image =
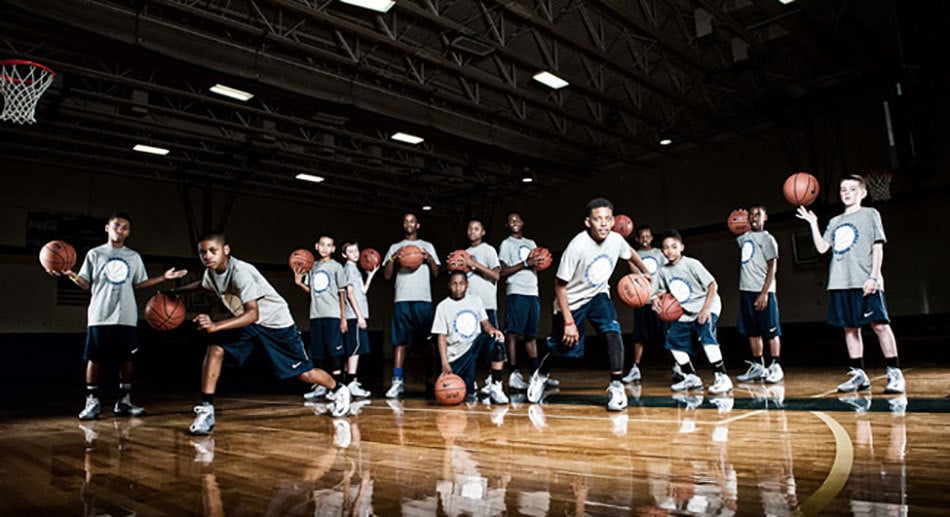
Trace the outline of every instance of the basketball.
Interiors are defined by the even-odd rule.
[[[297,249],[291,253],[288,263],[292,271],[296,271],[297,269],[301,269],[307,273],[311,270],[315,260],[314,255],[309,251],[305,249]]]
[[[467,261],[472,257],[467,251],[459,249],[450,253],[447,259],[446,264],[449,271],[462,271],[468,274],[472,269],[467,265]]]
[[[679,303],[673,295],[669,293],[663,293],[658,297],[657,304],[659,308],[658,316],[660,320],[668,323],[677,321],[684,313],[683,309]]]
[[[620,234],[626,238],[634,231],[634,224],[631,218],[626,215],[620,214],[615,216],[614,224],[612,230]]]
[[[43,268],[47,271],[54,271],[59,272],[72,269],[76,261],[76,250],[69,244],[60,240],[54,240],[45,244],[40,251],[39,256],[39,260]]]
[[[370,248],[366,248],[360,253],[359,266],[365,271],[369,272],[378,267],[381,262],[381,255],[377,250]]]
[[[653,291],[651,282],[642,274],[631,273],[624,276],[617,284],[617,294],[620,300],[626,305],[633,308],[640,308],[646,305]]]
[[[151,327],[159,331],[168,331],[177,328],[183,321],[185,317],[185,307],[180,297],[163,293],[159,293],[148,300],[145,309],[145,316],[147,321]]]
[[[434,393],[438,403],[442,405],[456,405],[464,401],[466,394],[466,388],[465,383],[461,377],[455,374],[443,374],[436,380]]]
[[[751,228],[748,211],[744,209],[738,209],[732,211],[728,217],[727,222],[727,226],[732,233],[736,235],[741,235],[749,231]]]
[[[402,247],[400,253],[399,263],[402,267],[413,270],[417,269],[424,262],[424,256],[421,249],[417,246],[409,244]]]
[[[819,192],[819,184],[816,177],[806,172],[798,172],[788,177],[785,182],[783,188],[783,194],[787,201],[794,206],[807,206],[812,204],[817,199]]]
[[[552,255],[547,248],[539,246],[533,249],[532,249],[528,256],[528,260],[539,256],[541,262],[533,268],[537,271],[542,271],[550,267],[553,261]]]

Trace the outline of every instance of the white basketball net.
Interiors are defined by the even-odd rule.
[[[51,69],[33,62],[18,60],[5,60],[0,62],[0,91],[4,99],[3,111],[0,115],[0,119],[20,124],[31,124],[36,122],[35,115],[36,106],[40,97],[52,83],[55,74]]]
[[[872,201],[885,201],[891,199],[890,187],[892,176],[892,172],[882,171],[869,172],[865,175],[865,179],[867,186],[869,195]]]

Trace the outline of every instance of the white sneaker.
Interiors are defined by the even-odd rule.
[[[851,392],[870,389],[869,379],[863,369],[855,368],[850,368],[848,375],[852,376],[849,380],[841,384],[837,388],[837,392]]]
[[[194,407],[194,411],[196,414],[195,420],[191,425],[189,429],[190,433],[194,435],[206,435],[211,434],[215,423],[214,417],[215,411],[214,406],[209,404],[202,404]]]
[[[352,397],[363,398],[367,398],[371,396],[371,392],[365,389],[363,389],[359,381],[354,378],[347,386],[352,396]]]
[[[312,391],[305,393],[303,396],[304,399],[310,401],[318,400],[324,398],[327,394],[327,388],[321,385],[313,385]]]
[[[214,438],[210,437],[207,437],[199,440],[190,442],[193,446],[195,450],[194,462],[209,466],[214,460],[214,451],[215,445]]]
[[[340,385],[336,391],[331,391],[325,396],[331,401],[330,410],[331,415],[336,418],[347,416],[349,413],[351,401],[351,394],[348,388],[345,386]]]
[[[528,407],[528,417],[533,426],[539,431],[543,431],[547,426],[546,420],[542,406],[535,404]]]
[[[683,380],[670,386],[672,391],[686,391],[698,389],[702,389],[703,385],[702,380],[694,373],[684,375]]]
[[[626,383],[630,383],[641,380],[641,374],[640,370],[636,364],[634,364],[627,375],[622,378],[622,382]]]
[[[541,374],[538,370],[531,376],[527,391],[527,398],[530,403],[535,404],[541,400],[548,377],[549,376]]]
[[[727,374],[716,371],[715,376],[714,384],[708,388],[708,392],[711,394],[724,394],[733,390],[733,383]]]
[[[99,417],[101,405],[98,398],[94,395],[90,394],[86,398],[84,409],[79,413],[78,418],[81,420],[94,420]]]
[[[908,401],[907,397],[904,394],[899,396],[888,400],[888,404],[892,415],[899,416],[904,416],[906,412]]]
[[[132,403],[129,395],[126,395],[114,404],[114,414],[118,416],[128,416],[137,417],[145,414],[145,410],[143,407],[137,406]]]
[[[887,374],[887,383],[884,390],[884,393],[888,394],[905,393],[905,380],[901,370],[897,368],[888,367],[886,372]]]
[[[607,407],[608,411],[620,411],[624,409],[628,406],[628,399],[623,386],[620,381],[611,381],[607,388],[608,398]]]
[[[394,399],[400,397],[404,392],[404,380],[401,378],[393,378],[391,386],[384,396],[387,398]]]
[[[744,361],[750,365],[748,369],[744,374],[737,375],[736,379],[740,382],[747,382],[761,380],[767,376],[768,370],[764,365],[756,361]]]
[[[333,419],[334,430],[333,445],[339,448],[347,448],[350,446],[352,439],[350,424],[347,420],[343,419]]]
[[[675,384],[680,382],[686,377],[683,373],[682,369],[678,363],[674,363],[672,369],[671,384]]]
[[[509,404],[509,399],[505,393],[502,381],[495,381],[490,384],[490,398],[492,403],[499,404]]]
[[[477,392],[481,394],[486,396],[490,395],[491,389],[491,375],[489,374],[486,378],[480,390],[476,389]]]
[[[519,391],[528,389],[528,385],[523,378],[522,374],[520,370],[513,370],[509,376],[508,383],[510,390],[517,390]]]
[[[629,417],[625,411],[611,416],[610,418],[612,426],[612,431],[615,436],[620,437],[625,436],[628,431],[628,425]]]
[[[718,412],[720,415],[728,413],[733,409],[734,405],[734,397],[715,397],[708,400],[718,408]]]
[[[545,382],[545,386],[549,388],[555,388],[559,387],[560,383],[559,380],[550,377],[549,376]]]
[[[765,377],[765,382],[770,384],[781,383],[784,379],[784,373],[782,368],[779,363],[774,363],[769,366],[767,373]]]

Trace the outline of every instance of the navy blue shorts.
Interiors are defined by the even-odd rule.
[[[827,323],[832,326],[856,328],[873,323],[890,323],[885,296],[881,290],[871,296],[864,296],[862,289],[829,290],[830,298]]]
[[[505,318],[505,333],[517,335],[530,338],[538,336],[538,330],[540,314],[540,299],[536,296],[532,296],[515,294],[511,294],[506,297]]]
[[[433,310],[431,302],[417,301],[410,301],[406,302],[395,302],[391,326],[391,341],[394,346],[403,346],[410,345],[414,341],[418,343],[426,341],[430,336],[433,323]]]
[[[359,328],[358,323],[358,319],[347,319],[347,331],[344,335],[345,351],[345,355],[349,356],[356,355],[366,355],[370,353],[370,344],[367,329]]]
[[[315,361],[319,361],[335,357],[339,357],[345,355],[343,336],[340,330],[340,318],[315,318],[310,320],[310,338],[311,344],[310,348],[311,356]]]
[[[657,315],[653,310],[651,303],[643,307],[634,309],[634,316],[633,339],[633,343],[659,343],[663,337],[663,326]]]
[[[98,325],[88,327],[83,358],[87,361],[100,362],[106,359],[116,359],[122,361],[127,361],[132,359],[138,348],[137,341],[137,327],[124,325]]]
[[[607,294],[601,293],[592,298],[587,304],[571,311],[574,321],[579,333],[579,340],[574,346],[570,347],[563,345],[562,341],[564,329],[564,322],[563,315],[557,312],[552,319],[552,334],[547,340],[547,345],[552,354],[564,357],[579,358],[584,357],[584,345],[586,330],[585,318],[591,324],[598,333],[602,335],[613,332],[618,334],[622,331],[617,317],[614,305]]]
[[[675,350],[687,353],[691,355],[697,355],[702,352],[702,345],[718,345],[717,336],[717,329],[718,315],[712,314],[706,324],[700,324],[696,321],[677,321],[671,323],[667,332],[665,346],[666,350]]]
[[[741,291],[740,294],[737,330],[740,334],[750,337],[763,337],[769,339],[781,336],[777,300],[774,293],[768,293],[768,305],[763,311],[755,311],[755,302],[759,295],[758,292]]]
[[[491,355],[492,350],[496,342],[489,334],[483,332],[478,335],[471,347],[466,353],[449,363],[454,374],[458,375],[465,381],[466,389],[466,395],[471,395],[475,393],[471,390],[475,381],[478,368],[489,368]],[[504,343],[498,343],[498,346],[502,352],[506,348]]]
[[[486,309],[487,317],[488,321],[493,327],[498,328],[497,311],[493,309]]]
[[[277,329],[264,327],[256,324],[252,324],[247,326],[217,334],[212,334],[208,337],[221,347],[236,360],[238,365],[242,365],[252,351],[255,343],[262,345],[272,364],[275,372],[279,379],[291,378],[311,370],[313,366],[296,325]]]

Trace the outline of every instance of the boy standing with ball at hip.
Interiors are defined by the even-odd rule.
[[[115,358],[120,361],[119,384],[119,398],[113,409],[117,416],[139,416],[145,413],[144,408],[132,404],[130,397],[134,355],[137,351],[137,329],[138,313],[134,290],[152,287],[166,280],[181,278],[187,274],[187,270],[176,271],[173,267],[159,277],[149,278],[140,255],[124,245],[131,232],[131,220],[129,214],[118,212],[110,216],[105,227],[108,242],[88,251],[78,274],[70,270],[49,272],[56,276],[65,275],[79,287],[92,292],[87,313],[87,335],[84,356],[86,363],[86,405],[79,415],[80,420],[98,419],[101,409],[99,397],[100,364],[104,359]]]
[[[362,388],[357,378],[357,372],[360,355],[366,355],[370,353],[370,344],[367,330],[369,315],[368,299],[366,294],[371,284],[373,278],[380,268],[378,264],[368,273],[365,283],[357,265],[360,255],[359,243],[353,239],[344,242],[342,247],[345,260],[344,271],[347,305],[346,310],[347,330],[344,336],[347,360],[344,380],[353,396],[364,398],[372,395],[369,391]]]
[[[820,253],[833,252],[829,274],[828,289],[830,296],[828,319],[830,325],[844,328],[845,340],[850,360],[850,379],[837,387],[838,392],[851,392],[870,389],[870,382],[864,370],[861,326],[869,324],[877,337],[887,366],[887,382],[884,393],[905,393],[905,381],[899,366],[896,338],[891,327],[884,294],[883,263],[883,247],[886,239],[880,215],[876,209],[860,206],[867,193],[865,179],[858,175],[848,175],[839,182],[839,194],[845,209],[843,213],[831,219],[824,233],[819,231],[817,214],[800,206],[795,215],[809,224],[816,249]]]
[[[402,220],[404,239],[391,245],[384,258],[384,277],[388,280],[395,276],[395,289],[393,317],[391,327],[391,339],[394,350],[394,366],[392,383],[385,396],[392,399],[397,398],[404,392],[404,374],[405,348],[413,342],[425,342],[431,347],[430,335],[433,315],[430,278],[437,278],[440,263],[434,245],[417,237],[420,224],[416,215],[412,213],[405,213]],[[398,264],[402,248],[410,244],[422,249],[423,265],[414,269],[405,268]],[[431,369],[431,357],[425,361],[427,370]],[[431,381],[430,377],[434,372],[427,371],[427,382]],[[425,350],[426,356],[432,356],[433,350]]]

